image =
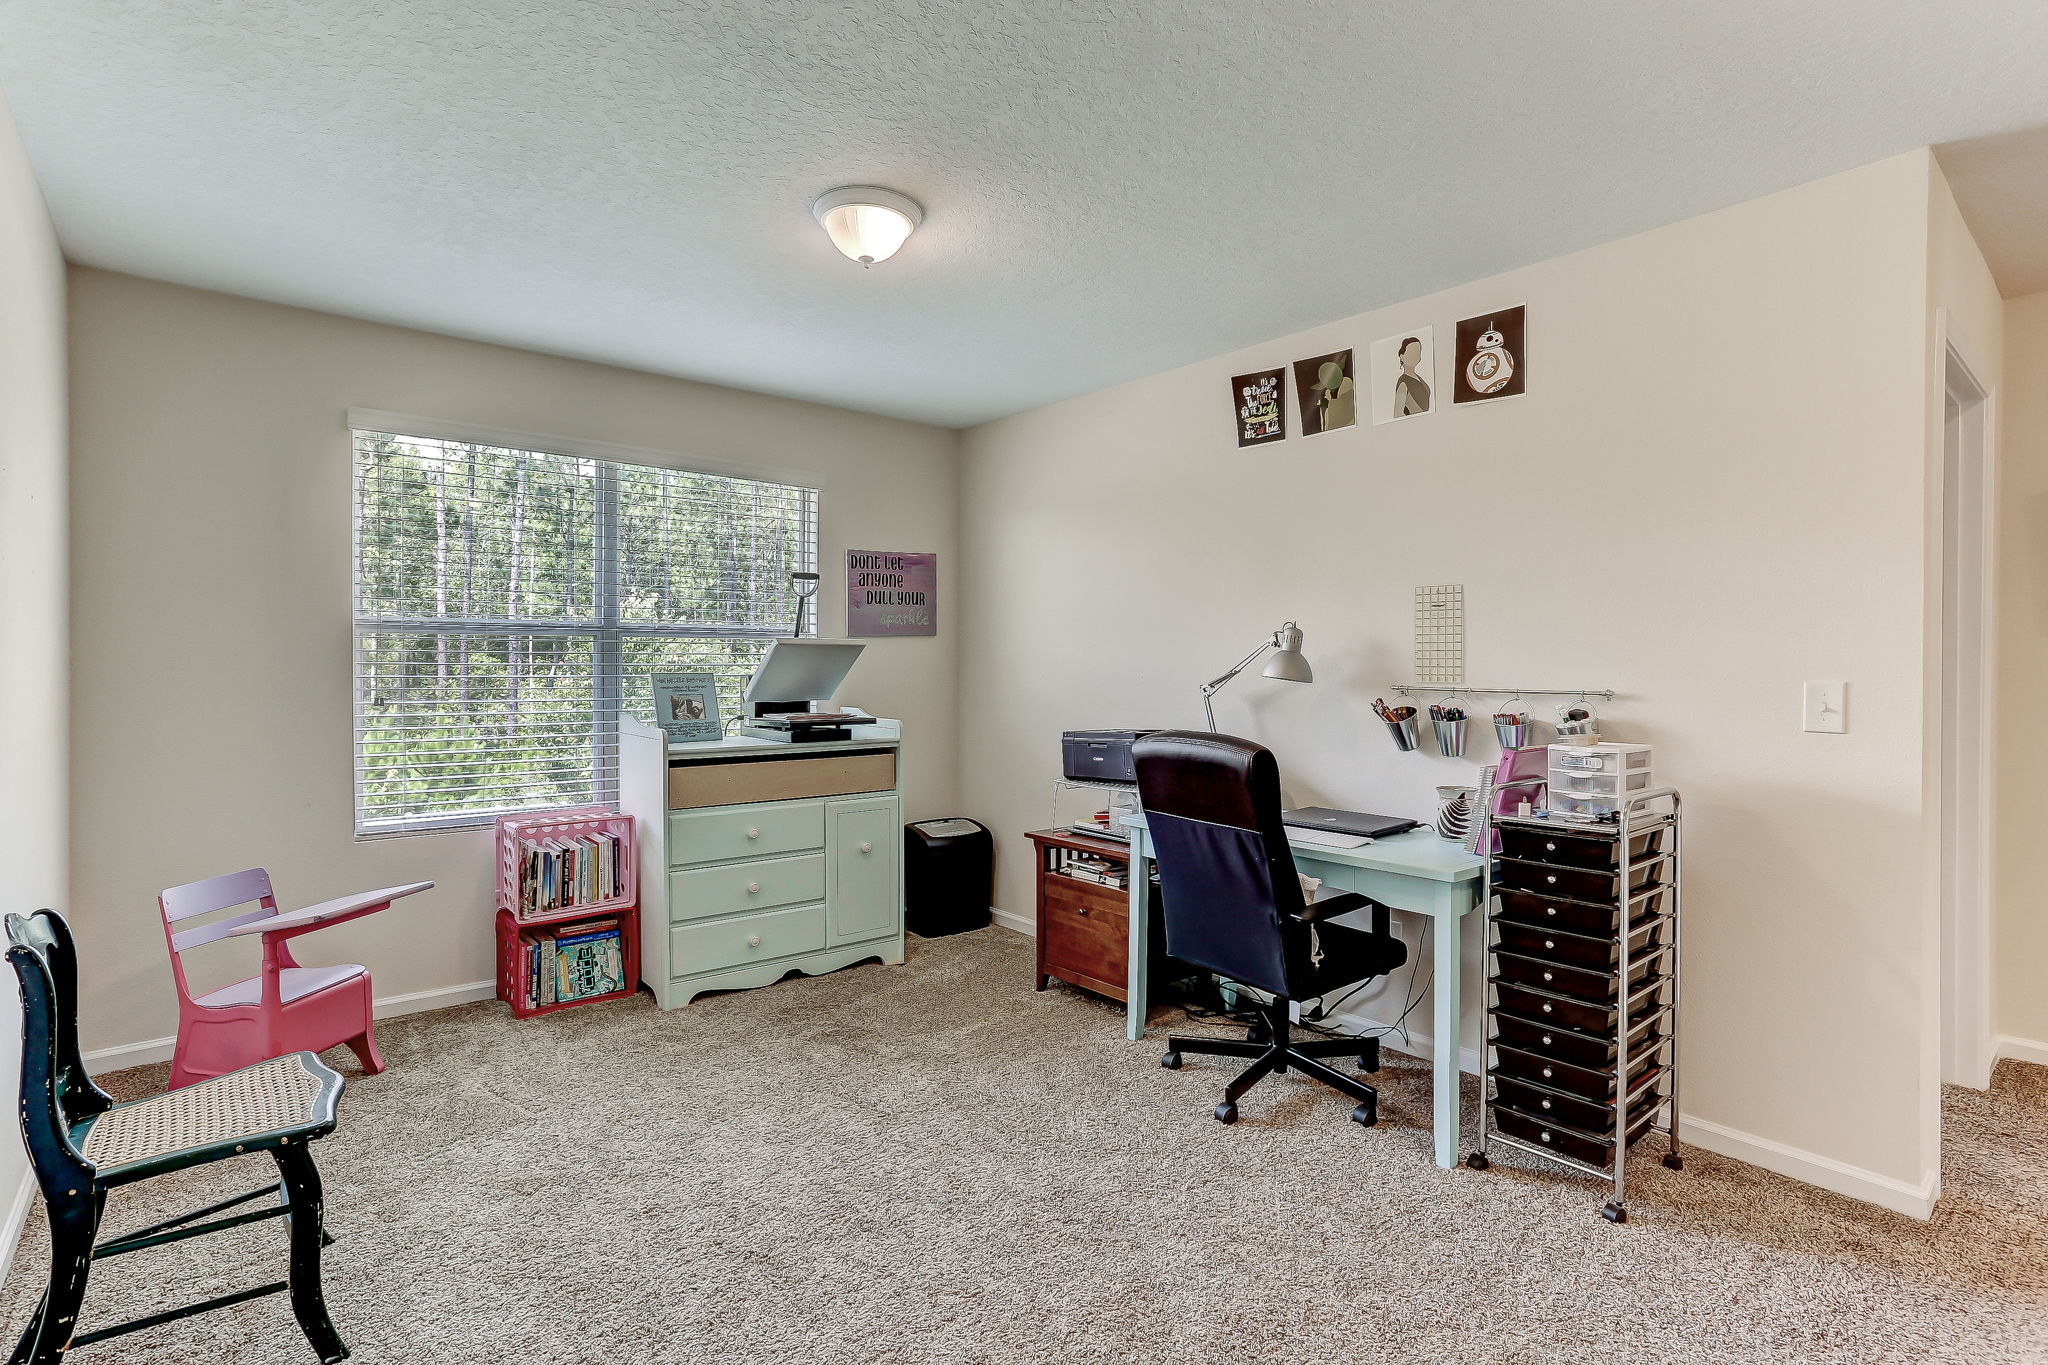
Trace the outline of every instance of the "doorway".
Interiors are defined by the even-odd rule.
[[[1942,346],[1945,358],[1941,565],[1941,659],[1938,800],[1941,973],[1941,1078],[1944,1083],[1986,1088],[1993,1063],[1990,1008],[1991,726],[1993,623],[1994,483],[1992,395],[1943,329]]]

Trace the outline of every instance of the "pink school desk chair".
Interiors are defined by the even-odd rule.
[[[372,1036],[372,978],[361,964],[304,968],[292,957],[288,939],[387,909],[394,900],[433,888],[434,882],[417,882],[337,899],[280,915],[267,872],[259,867],[167,889],[159,898],[180,1004],[180,1020],[170,1082],[174,1089],[275,1057],[347,1044],[370,1075],[386,1068]],[[181,954],[211,942],[253,934],[262,935],[263,954],[261,974],[194,998],[189,991]],[[259,908],[191,929],[175,930],[176,923],[254,902]]]

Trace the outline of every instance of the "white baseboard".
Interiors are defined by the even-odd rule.
[[[2001,1060],[2014,1059],[2048,1067],[2048,1043],[2007,1035],[1999,1035],[1994,1041],[1993,1064]]]
[[[1011,931],[1029,937],[1035,937],[1035,922],[1033,918],[1019,916],[991,907],[992,923]]]
[[[1383,1047],[1398,1048],[1402,1053],[1434,1063],[1436,1053],[1433,1036],[1410,1029],[1407,1042],[1402,1042],[1398,1033],[1384,1032],[1390,1027],[1386,1022],[1348,1011],[1338,1011],[1321,1021],[1325,1026],[1338,1027],[1345,1031],[1363,1033],[1380,1033]],[[1462,1072],[1478,1075],[1482,1073],[1483,1055],[1481,1048],[1461,1047],[1459,1062]]]
[[[1939,1170],[1930,1171],[1919,1186],[1687,1114],[1680,1116],[1680,1141],[1921,1220],[1929,1219],[1939,1195]]]
[[[482,981],[375,999],[373,1003],[373,1017],[380,1019],[452,1007],[496,997],[495,981]],[[84,1059],[96,1071],[107,1071],[168,1061],[173,1057],[176,1039],[172,1036],[85,1052]]]
[[[10,1270],[19,1240],[34,1205],[37,1187],[32,1168],[25,1168],[8,1203],[4,1218],[4,1223],[0,1223],[0,1279],[4,1279]]]

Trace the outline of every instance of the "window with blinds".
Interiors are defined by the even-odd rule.
[[[715,673],[727,716],[771,639],[791,634],[797,607],[787,583],[791,571],[816,569],[818,493],[810,487],[463,441],[359,430],[355,432],[355,778],[357,831],[372,833],[475,825],[503,812],[616,800],[617,719],[622,712],[651,720],[654,672],[700,670]]]

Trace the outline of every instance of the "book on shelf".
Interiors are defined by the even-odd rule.
[[[567,1003],[627,989],[623,932],[618,918],[580,922],[529,935],[526,941],[527,997],[532,1006]]]
[[[518,914],[525,919],[616,900],[625,893],[619,835],[606,831],[547,838],[523,836],[519,856]]]

